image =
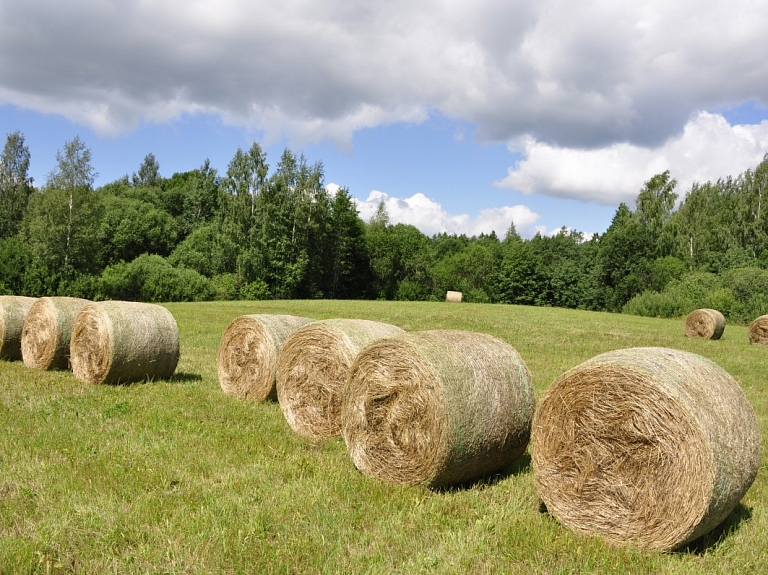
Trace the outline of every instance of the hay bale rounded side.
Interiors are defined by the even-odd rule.
[[[275,379],[279,354],[286,339],[299,328],[314,320],[298,316],[283,315],[253,314],[241,316],[232,321],[223,334],[217,357],[217,372],[221,388],[227,394],[242,399],[261,401],[277,399]]]
[[[359,354],[350,371],[342,407],[343,436],[349,453],[356,467],[365,473],[393,484],[423,484],[436,487],[469,481],[505,467],[522,455],[528,444],[535,402],[535,397],[530,374],[523,360],[510,344],[487,334],[453,330],[434,330],[405,334],[381,340],[368,346]]]
[[[151,379],[168,379],[173,375],[179,360],[179,331],[174,317],[166,308],[155,304],[120,301],[105,301],[84,306],[76,318],[72,332],[71,345],[71,357],[73,373],[79,380],[94,384],[109,383],[114,384]]]
[[[758,470],[760,443],[756,414],[738,383],[724,369],[696,354],[664,348],[631,348],[598,355],[561,375],[543,395],[533,420],[531,446],[533,470],[537,489],[549,512],[573,530],[602,537],[613,544],[663,550],[672,550],[707,533],[725,519],[751,485]]]
[[[687,337],[693,337],[717,340],[722,336],[725,326],[725,319],[722,313],[713,309],[699,309],[687,314],[685,322],[685,332]]]
[[[42,297],[33,303],[26,317],[22,331],[21,346],[23,363],[28,367],[47,370],[56,369],[68,369],[70,365],[70,343],[72,328],[76,317],[82,308],[91,302],[85,299],[69,297]]]
[[[276,379],[278,400],[282,411],[290,427],[297,433],[309,439],[326,439],[341,435],[341,398],[348,371],[357,355],[364,347],[376,340],[404,332],[401,328],[389,324],[367,320],[349,319],[330,319],[310,323],[300,328],[287,339],[279,355]]]
[[[447,291],[446,296],[446,302],[457,303],[462,302],[462,298],[463,296],[462,292],[454,291]]]
[[[751,344],[768,345],[768,315],[762,315],[755,319],[750,325],[748,331],[748,337]]]
[[[21,339],[24,322],[32,305],[33,305],[37,298],[26,297],[22,296],[0,296],[0,359],[9,360],[22,360],[21,345]]]

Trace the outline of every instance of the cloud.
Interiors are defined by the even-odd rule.
[[[719,109],[752,99],[768,103],[768,37],[761,26],[768,18],[768,4],[744,0],[629,0],[619,3],[609,0],[479,0],[470,3],[441,0],[352,3],[342,0],[284,0],[280,2],[233,0],[91,2],[83,0],[55,3],[4,0],[0,6],[0,102],[64,116],[106,135],[124,134],[144,122],[169,122],[183,114],[214,113],[228,123],[263,132],[266,139],[287,138],[295,143],[329,140],[348,146],[355,130],[393,122],[419,122],[435,112],[474,124],[479,139],[501,141],[524,137],[555,148],[603,149],[621,142],[653,149],[682,131],[695,111]]]
[[[380,202],[384,202],[392,224],[400,223],[413,225],[428,236],[441,233],[475,236],[494,232],[501,240],[504,236],[513,222],[517,231],[522,237],[532,238],[537,232],[546,233],[545,227],[535,225],[541,216],[523,205],[506,206],[481,210],[478,216],[472,217],[466,214],[454,215],[449,214],[436,202],[419,193],[404,199],[392,197],[382,191],[372,191],[365,201],[355,200],[360,216],[365,221],[369,221],[376,211]],[[330,184],[327,188],[331,191],[338,189],[338,185]]]
[[[701,112],[687,124],[681,134],[671,138],[658,147],[648,148],[626,143],[619,143],[593,150],[563,148],[540,142],[531,137],[524,137],[510,145],[510,150],[522,154],[523,159],[509,169],[507,177],[495,183],[499,187],[512,189],[527,194],[538,194],[598,202],[605,205],[616,205],[622,201],[633,207],[633,202],[644,183],[654,175],[669,169],[673,178],[678,180],[677,194],[682,198],[694,182],[715,181],[720,178],[738,174],[759,164],[768,149],[768,121],[755,125],[730,125],[721,115]]]

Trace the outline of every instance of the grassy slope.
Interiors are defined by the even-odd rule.
[[[767,569],[768,479],[763,463],[755,483],[725,525],[685,551],[667,554],[611,549],[597,539],[575,536],[540,510],[527,454],[506,473],[470,487],[443,492],[386,486],[355,471],[340,439],[314,445],[295,436],[284,421],[277,403],[245,403],[223,395],[216,379],[215,359],[221,335],[230,320],[245,313],[290,313],[315,318],[352,317],[391,322],[407,330],[454,328],[491,333],[513,344],[530,368],[538,395],[562,372],[603,351],[634,346],[664,346],[693,351],[714,360],[740,381],[757,412],[765,439],[768,408],[764,371],[768,348],[748,345],[746,327],[728,326],[721,341],[686,339],[682,322],[557,309],[471,304],[303,301],[167,304],[181,327],[182,358],[173,381],[118,387],[84,385],[67,372],[37,372],[16,362],[0,364],[0,572],[157,573],[574,573],[760,573]]]

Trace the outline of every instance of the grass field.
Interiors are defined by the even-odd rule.
[[[765,447],[768,400],[766,380],[768,348],[748,344],[746,327],[728,325],[721,341],[686,339],[682,321],[546,308],[472,304],[318,301],[167,304],[179,324],[182,356],[174,380],[115,387],[83,385],[68,372],[42,372],[25,368],[21,362],[0,362],[0,573],[726,573],[730,575],[768,572],[768,476],[763,462],[754,485],[722,526],[698,542],[670,554],[611,548],[594,538],[576,536],[540,509],[527,454],[503,473],[469,486],[439,492],[420,487],[392,487],[360,474],[351,463],[341,439],[314,444],[293,435],[276,403],[247,403],[222,394],[216,376],[216,355],[221,335],[232,318],[249,313],[289,313],[318,319],[344,317],[385,321],[409,330],[452,328],[490,333],[512,343],[530,368],[538,396],[564,371],[601,352],[633,346],[662,346],[691,351],[711,359],[738,379],[756,410]]]

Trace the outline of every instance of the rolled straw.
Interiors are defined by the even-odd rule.
[[[535,484],[549,512],[565,525],[579,532],[601,536],[613,544],[665,550],[673,549],[698,538],[717,526],[734,508],[756,477],[759,462],[760,440],[756,414],[739,385],[726,371],[703,357],[687,352],[662,348],[631,348],[598,355],[565,373],[544,394],[533,420],[531,447]]]
[[[314,320],[291,315],[279,315],[257,314],[240,316],[231,322],[223,334],[217,358],[217,368],[220,385],[224,392],[239,398],[260,401],[270,399],[277,400],[277,395],[275,381],[279,354],[286,339],[299,328]]]

